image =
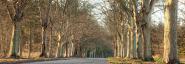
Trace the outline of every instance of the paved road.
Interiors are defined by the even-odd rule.
[[[108,64],[108,63],[105,58],[72,58],[70,59],[66,60],[62,60],[48,61],[40,62],[26,63],[27,64]]]

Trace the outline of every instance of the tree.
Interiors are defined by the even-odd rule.
[[[144,59],[149,61],[153,60],[152,55],[152,44],[150,39],[151,39],[150,35],[151,37],[151,17],[152,11],[154,7],[154,4],[158,1],[156,0],[146,0],[144,1],[143,2],[143,6],[141,12],[142,16],[143,15],[140,21],[138,21],[139,23],[139,28],[140,26],[143,31],[141,32],[143,32],[144,40],[144,51],[145,49],[144,54]],[[138,15],[137,17],[139,17]]]
[[[20,22],[22,21],[25,7],[27,6],[25,5],[29,2],[26,0],[15,0],[13,1],[6,1],[7,5],[7,9],[10,16],[11,20],[13,24],[13,25],[12,40],[10,46],[9,57],[17,58],[19,55],[18,56],[20,41],[20,33],[21,27]]]
[[[165,19],[164,22],[164,42],[163,40],[164,44],[164,48],[163,61],[168,64],[174,64],[178,63],[177,47],[177,30],[176,32],[177,28],[177,12],[178,4],[177,6],[178,0],[166,0],[165,3],[164,18]]]
[[[48,1],[47,6],[41,5],[41,3],[42,5],[44,1],[42,0],[40,0],[40,9],[39,10],[41,15],[42,27],[42,44],[40,57],[47,57],[47,56],[46,52],[47,54],[46,49],[46,39],[47,41],[46,37],[47,39],[46,33],[46,29],[48,25],[49,21],[49,14],[52,0],[48,0],[47,3]]]

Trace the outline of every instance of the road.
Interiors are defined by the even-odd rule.
[[[62,60],[48,61],[39,62],[25,63],[28,64],[108,64],[107,60],[104,58],[70,58],[72,59]]]

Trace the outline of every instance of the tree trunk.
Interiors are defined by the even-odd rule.
[[[63,49],[64,49],[63,52],[63,56],[64,58],[67,57],[67,48],[65,43]]]
[[[124,48],[123,51],[123,57],[125,58],[127,54],[127,41],[125,41],[123,48]],[[127,37],[127,36],[126,35],[126,37]],[[106,53],[105,52],[105,54],[106,54]]]
[[[74,44],[75,43],[71,42],[71,48],[70,46],[71,50],[70,57],[72,57],[74,53]]]
[[[143,59],[143,46],[142,48],[143,43],[142,38],[143,40],[142,36],[142,32],[140,32],[142,30],[140,29],[139,28],[140,31],[137,32],[139,32],[138,36],[138,41],[137,46],[138,44],[137,50],[138,54],[138,58]]]
[[[177,55],[178,57],[177,50],[177,12],[178,4],[177,6],[178,0],[166,0],[165,3],[166,6],[164,16],[164,48],[163,61],[168,64],[174,64],[178,63],[178,59]]]
[[[129,40],[130,36],[130,31],[128,31],[127,34],[127,52],[126,59],[129,58],[130,58],[130,50],[131,52],[130,47],[130,38]]]
[[[130,39],[129,37],[130,43],[129,41],[130,45],[130,57],[131,59],[134,58],[134,41],[133,43],[134,39],[133,36],[134,36],[133,32],[134,34],[133,29],[131,29],[130,34]]]
[[[29,46],[28,57],[29,59],[32,51],[31,46],[32,48],[32,26],[30,21],[30,29],[29,30],[30,34],[29,37],[30,35],[29,39],[30,37],[28,45]]]
[[[55,58],[59,57],[60,55],[59,56],[60,52],[61,48],[60,50],[61,44],[61,35],[62,34],[58,33],[57,38],[57,48],[55,49],[57,49],[55,54]]]
[[[150,29],[151,21],[151,9],[148,7],[149,5],[148,3],[145,3],[145,7],[147,7],[149,8],[146,8],[146,10],[143,14],[144,23],[146,24],[142,25],[143,34],[144,40],[144,60],[148,61],[152,61],[153,60],[152,53],[152,45],[150,39],[151,39],[150,35],[151,37],[151,29],[150,31],[151,27]],[[148,5],[147,6],[147,4],[148,4]]]
[[[143,31],[144,35],[143,33],[144,37],[144,46],[145,44],[144,49],[144,58],[146,61],[150,61],[153,60],[152,53],[152,45],[150,39],[150,33],[151,31],[149,27],[148,28],[149,24],[147,24],[146,27],[143,28]]]
[[[51,52],[53,39],[52,38],[53,34],[53,30],[51,26],[50,28],[50,42],[47,44],[49,44],[48,47],[49,48],[48,51],[47,57],[50,57],[51,56]]]
[[[125,36],[125,32],[121,34],[121,48],[122,50],[121,55],[122,53],[121,57],[124,58],[126,56],[125,53],[126,50],[125,49],[126,41],[124,40],[126,40],[124,36]],[[123,30],[122,29],[122,31],[123,31]],[[104,56],[105,56],[105,55],[104,54]]]
[[[0,54],[2,52],[3,48],[2,44],[3,46],[3,31],[4,30],[0,29],[0,43],[1,41],[0,50]],[[0,28],[2,28],[1,25],[2,27],[2,23],[0,21]]]
[[[14,49],[13,45],[14,47],[13,42],[14,44],[13,40],[14,36],[15,32],[14,34],[15,28],[15,27],[14,25],[12,29],[12,33],[11,36],[12,34],[11,38],[10,47],[7,57],[11,57],[11,56],[16,54],[14,54],[15,52],[14,50],[13,47]]]
[[[21,47],[24,47],[23,43],[21,43],[22,39],[21,41],[22,38],[21,35],[22,37],[21,32],[20,30],[19,41],[19,45],[18,43],[19,49],[18,55],[19,54],[18,56],[21,58],[24,51],[25,50]]]
[[[41,52],[40,57],[46,57],[47,56],[46,47],[46,37],[47,39],[46,34],[46,28],[44,27],[42,27],[42,39]]]
[[[114,39],[113,43],[114,41],[114,57],[118,56],[117,55],[117,43],[115,39]]]
[[[123,57],[123,48],[124,50],[123,45],[121,42],[120,47],[120,57]]]
[[[138,33],[137,35],[137,28],[138,30],[137,23],[137,6],[138,8],[137,3],[138,2],[134,3],[133,1],[134,6],[133,4],[132,6],[133,12],[132,10],[133,14],[133,15],[131,19],[132,20],[131,23],[132,30],[130,31],[132,31],[131,36],[131,44],[132,42],[131,46],[132,50],[131,54],[133,59],[137,59],[138,57],[137,53],[138,55],[137,50],[137,39],[138,41],[137,37]]]
[[[133,36],[133,58],[136,59],[138,58],[138,56],[137,53],[138,55],[137,50],[137,42],[136,44],[137,40],[137,28],[135,26]]]
[[[69,50],[68,47],[69,43],[67,42],[66,41],[65,48],[65,54],[66,56],[64,57],[68,57],[68,56],[69,52],[68,54]]]
[[[20,25],[18,22],[15,22],[13,28],[12,32],[13,30],[12,34],[12,39],[10,45],[9,57],[16,58],[20,57],[19,56],[18,54],[19,50],[20,36],[20,28],[21,30]]]
[[[145,0],[147,1],[142,1],[143,5],[143,7],[142,12],[143,10],[142,14],[143,14],[142,18],[143,22],[139,23],[142,25],[140,26],[143,30],[144,44],[144,51],[145,49],[144,54],[144,59],[148,61],[152,61],[153,60],[152,53],[152,45],[150,39],[151,39],[150,35],[151,33],[151,29],[150,31],[151,27],[150,29],[151,23],[151,17],[152,11],[154,7],[154,4],[158,1],[156,0]]]
[[[119,35],[117,34],[116,42],[117,44],[117,53],[116,51],[117,55],[116,57],[120,57],[120,50],[121,52],[120,47]]]
[[[145,44],[144,48],[145,52],[144,50],[144,56],[146,61],[150,61],[153,60],[152,55],[152,46],[150,40],[150,29],[148,27],[144,27],[143,30],[144,34],[143,32],[144,38],[144,43],[145,41],[144,46]]]

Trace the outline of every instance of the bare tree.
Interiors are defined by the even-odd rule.
[[[44,5],[42,5],[41,4],[43,4],[44,0],[40,0],[40,5],[40,9],[39,10],[41,15],[42,29],[42,46],[41,44],[42,48],[41,46],[41,52],[40,57],[47,57],[47,56],[46,52],[47,54],[46,49],[46,43],[47,39],[46,34],[46,29],[48,25],[49,21],[49,16],[51,4],[52,0],[48,0],[47,3],[48,1],[47,6],[44,7]]]
[[[7,5],[7,10],[10,16],[11,20],[13,24],[13,25],[12,40],[10,46],[9,57],[11,57],[15,58],[19,57],[18,52],[19,52],[20,38],[20,32],[21,28],[20,25],[21,27],[20,22],[22,21],[25,7],[27,6],[25,5],[29,2],[26,0],[15,0],[13,1],[6,1]]]
[[[177,10],[178,6],[177,4],[178,0],[166,0],[165,3],[165,8],[166,6],[164,13],[164,20],[165,18],[164,23],[164,42],[163,40],[164,44],[164,48],[163,61],[168,64],[174,64],[178,63],[177,47]]]

